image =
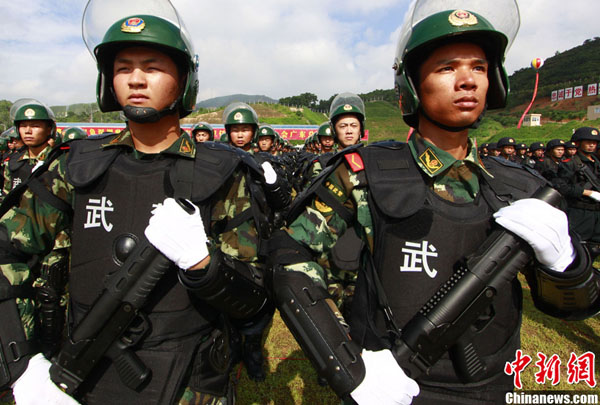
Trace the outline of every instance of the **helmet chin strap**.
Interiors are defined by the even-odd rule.
[[[138,123],[142,124],[149,123],[153,123],[157,122],[164,117],[175,113],[178,111],[178,107],[181,97],[179,97],[168,107],[160,111],[157,110],[151,107],[136,107],[128,105],[124,106],[123,109],[124,114],[128,120]]]
[[[484,117],[487,110],[487,102],[482,112],[476,120],[472,123],[468,125],[455,127],[456,126],[448,126],[437,121],[433,119],[427,114],[423,108],[420,108],[420,111],[424,118],[425,118],[436,126],[446,131],[451,132],[459,132],[463,131],[467,129],[477,129],[481,123],[481,122]]]

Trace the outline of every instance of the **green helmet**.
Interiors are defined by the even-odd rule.
[[[515,0],[503,0],[475,3],[466,1],[449,3],[448,0],[417,0],[402,28],[394,63],[396,88],[399,95],[404,121],[413,128],[418,128],[418,114],[420,103],[416,87],[420,65],[433,50],[447,43],[465,41],[476,43],[485,51],[489,67],[488,73],[489,85],[487,96],[487,109],[503,108],[506,104],[506,100],[509,89],[508,77],[503,65],[505,53],[516,35],[520,23],[518,7]],[[460,4],[470,10],[454,9],[448,8]]]
[[[15,126],[13,126],[9,128],[0,135],[1,138],[6,139],[9,141],[12,139],[19,138],[20,136]]]
[[[88,135],[86,131],[78,127],[71,127],[64,129],[62,133],[62,142],[66,142],[72,140],[81,139],[85,139],[89,136]]]
[[[25,121],[36,120],[47,121],[51,124],[52,130],[49,137],[52,137],[56,131],[56,125],[54,112],[49,107],[35,99],[27,98],[17,100],[11,107],[10,112],[10,117],[14,124],[14,125],[18,133],[19,123]]]
[[[193,134],[194,136],[196,132],[201,130],[209,132],[209,141],[214,141],[214,131],[211,125],[205,122],[201,122],[196,124],[195,124],[191,131],[192,136]]]
[[[335,124],[340,117],[341,116],[347,114],[354,114],[358,119],[361,126],[361,134],[360,138],[363,138],[364,134],[366,116],[364,102],[357,94],[346,92],[337,95],[332,101],[329,114],[329,121],[331,130],[337,142],[337,135],[335,131]]]
[[[273,143],[274,145],[278,142],[280,141],[278,133],[269,125],[261,125],[256,132],[255,139],[254,137],[254,142],[257,143],[260,137],[269,136],[273,138]]]
[[[219,142],[224,143],[229,143],[229,136],[227,132],[223,132],[220,136]]]
[[[188,33],[180,17],[168,0],[146,0],[142,2],[128,2],[124,3],[120,0],[89,0],[84,13],[82,24],[84,41],[97,62],[98,71],[97,90],[97,98],[100,109],[104,112],[123,110],[127,118],[135,122],[154,122],[166,115],[178,112],[181,118],[193,111],[198,90],[198,59],[195,53]],[[114,57],[116,53],[129,46],[148,46],[165,53],[173,59],[179,70],[186,78],[184,89],[178,98],[168,107],[160,112],[155,109],[120,105],[115,96],[112,82]],[[110,22],[108,28],[104,22]]]
[[[227,135],[227,142],[229,142],[230,138],[229,136],[231,125],[238,124],[251,124],[254,128],[254,132],[250,142],[253,142],[256,138],[256,134],[259,124],[258,116],[255,110],[247,104],[242,102],[235,102],[228,105],[223,112],[223,122]]]
[[[322,123],[319,127],[317,132],[317,136],[333,136],[331,129],[331,127],[329,121]]]

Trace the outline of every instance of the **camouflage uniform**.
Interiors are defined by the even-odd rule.
[[[28,256],[46,254],[53,248],[55,240],[61,240],[58,235],[70,233],[71,219],[68,215],[35,196],[31,191],[26,190],[18,206],[11,209],[0,221],[0,227],[6,229],[9,239],[18,250]],[[211,245],[211,253],[219,249],[227,255],[249,264],[259,266],[257,256],[258,234],[251,218],[235,228],[218,235],[208,235]],[[236,170],[224,185],[211,199],[213,203],[211,225],[225,218],[230,219],[250,207],[251,201],[246,185],[246,179],[240,169]],[[41,174],[40,180],[52,193],[73,207],[76,189],[66,180],[66,166],[68,152],[63,154],[51,163],[47,172]],[[31,283],[40,276],[35,269],[22,262],[0,264],[4,276],[13,286]],[[148,155],[136,150],[130,132],[126,130],[118,134],[107,136],[103,148],[124,147],[135,159],[152,159],[154,155]],[[34,302],[28,298],[16,298],[18,309],[27,340],[36,336]],[[195,157],[196,147],[188,135],[182,130],[182,135],[168,148],[159,153],[190,158]],[[188,387],[181,395],[181,404],[215,404],[225,403],[225,399],[191,391]]]

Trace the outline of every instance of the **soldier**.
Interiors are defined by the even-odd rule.
[[[495,157],[500,156],[501,151],[500,150],[498,147],[496,142],[492,142],[494,143],[489,143],[488,146],[489,156]]]
[[[532,168],[538,163],[543,161],[545,152],[545,146],[543,142],[535,142],[530,145],[529,150],[532,156],[525,160],[522,164]]]
[[[502,137],[497,143],[497,147],[500,151],[500,157],[501,157],[512,162],[514,162],[515,149],[516,143],[513,138],[507,137]]]
[[[359,143],[364,136],[366,116],[364,103],[358,95],[346,92],[337,95],[332,101],[329,113],[329,118],[330,126],[336,142],[340,145],[340,149],[348,147]]]
[[[3,196],[7,195],[12,189],[26,180],[29,176],[46,158],[52,148],[49,144],[49,140],[53,137],[56,132],[55,116],[51,109],[38,101],[33,99],[20,99],[14,103],[11,109],[11,117],[23,143],[26,147],[22,150],[12,155],[4,171],[4,184],[2,192]]]
[[[70,127],[63,130],[61,135],[61,142],[64,143],[72,140],[81,139],[85,139],[89,136],[88,135],[86,131],[79,127]]]
[[[323,122],[319,127],[317,133],[317,138],[321,146],[321,153],[331,153],[335,152],[335,140],[331,130],[330,123],[328,122]]]
[[[223,122],[227,136],[227,141],[234,147],[239,148],[247,152],[251,150],[252,146],[259,124],[258,116],[253,108],[245,103],[239,102],[235,102],[228,105],[223,112]]]
[[[600,136],[597,128],[590,127],[580,127],[574,133],[571,139],[578,147],[578,152],[570,160],[559,165],[556,176],[553,181],[554,186],[567,198],[567,212],[571,226],[579,235],[593,247],[595,256],[599,251],[600,237],[600,160],[595,154]]]
[[[489,143],[483,143],[479,148],[479,154],[480,158],[483,158],[488,156],[489,154],[489,149],[488,151]]]
[[[291,201],[290,188],[283,175],[283,171],[277,158],[267,153],[254,153],[251,147],[257,137],[259,125],[259,120],[256,111],[246,103],[234,102],[226,107],[223,113],[223,121],[230,144],[234,147],[249,153],[248,157],[255,160],[265,171],[265,177],[266,181],[261,184],[266,195],[266,201],[271,209],[267,216],[271,223],[275,222],[280,225],[281,210],[288,207]],[[266,377],[264,370],[264,357],[262,351],[262,343],[263,335],[272,318],[274,311],[274,306],[270,306],[263,317],[255,322],[240,323],[236,324],[243,337],[242,352],[242,359],[251,379],[258,382],[263,381]]]
[[[292,206],[293,223],[275,237],[279,246],[274,253],[274,292],[282,317],[316,368],[340,397],[353,399],[360,404],[412,402],[429,404],[500,403],[513,388],[512,376],[504,374],[505,361],[513,358],[519,346],[521,286],[516,278],[505,282],[492,303],[483,305],[481,319],[467,327],[457,329],[462,336],[460,346],[468,345],[484,359],[485,371],[475,375],[458,375],[447,355],[417,377],[418,366],[430,353],[415,358],[412,353],[451,324],[432,325],[431,334],[422,335],[427,329],[411,327],[418,335],[405,336],[405,326],[450,277],[454,277],[464,259],[476,252],[493,228],[505,233],[495,221],[518,235],[534,248],[536,261],[530,272],[577,284],[580,270],[589,275],[586,288],[598,291],[597,280],[580,245],[569,237],[566,215],[543,201],[529,198],[546,181],[520,166],[502,159],[488,159],[483,168],[467,132],[480,121],[485,110],[505,107],[508,83],[503,66],[504,52],[519,26],[517,3],[506,1],[484,14],[491,19],[496,18],[504,31],[500,31],[480,13],[468,10],[447,10],[445,1],[417,1],[403,29],[395,60],[397,84],[405,123],[418,130],[407,143],[387,142],[342,150],[302,196]],[[358,233],[365,243],[350,319],[344,317],[328,296],[326,270],[321,267],[323,255],[348,227]],[[416,381],[405,374],[392,353],[401,354],[402,339],[420,338],[401,360]],[[591,301],[581,300],[581,316],[597,313],[600,301],[596,295]],[[535,301],[551,299],[535,288]],[[467,360],[461,351],[456,360]]]
[[[564,146],[565,142],[560,139],[551,139],[546,145],[545,151],[546,157],[542,160],[535,163],[534,169],[539,172],[542,176],[551,181],[556,177],[559,165],[562,161],[565,150]]]
[[[199,142],[214,141],[214,131],[212,127],[207,122],[201,122],[193,126],[191,133],[194,141]]]
[[[257,134],[257,138],[255,142],[258,146],[258,151],[272,154],[276,154],[276,142],[278,135],[272,127],[268,125],[263,125],[258,128]]]
[[[13,126],[11,129],[7,130],[8,134],[7,133],[8,139],[8,146],[10,153],[11,154],[15,153],[19,151],[24,147],[24,143],[20,137],[18,130]]]
[[[516,147],[516,152],[515,161],[522,164],[527,158],[527,152],[528,148],[526,144],[524,143],[518,143]]]
[[[565,151],[564,160],[568,160],[572,158],[577,152],[577,146],[573,141],[569,141],[565,143]]]
[[[145,13],[123,16],[120,1],[92,0],[87,4],[83,23],[84,37],[98,64],[97,99],[102,112],[123,110],[129,126],[121,133],[70,142],[68,152],[59,149],[54,159],[31,176],[14,209],[9,209],[0,222],[0,247],[3,253],[0,343],[4,354],[2,385],[12,387],[17,404],[49,403],[74,404],[69,392],[86,403],[233,404],[228,381],[231,364],[227,320],[261,318],[267,301],[262,282],[265,276],[256,272],[265,224],[255,201],[261,201],[260,189],[248,190],[246,184],[264,180],[264,170],[229,147],[214,143],[195,144],[179,125],[179,119],[193,111],[198,87],[197,60],[184,27],[169,2],[145,1],[143,6],[161,15]],[[72,234],[69,281],[70,306],[73,320],[68,340],[51,365],[36,349],[36,317],[27,288],[35,277],[36,258],[49,252],[57,233],[65,229]],[[114,280],[113,274],[122,275],[122,267],[141,257],[124,271],[140,268],[141,274],[155,277],[158,263],[166,273],[150,288],[146,278],[131,287],[136,301],[144,297],[138,316],[122,335],[113,333],[109,342],[95,337],[121,330],[118,316],[105,312],[124,279]],[[133,302],[117,302],[117,315],[131,314]],[[70,377],[89,365],[92,369],[79,383]],[[90,353],[103,357],[89,359]],[[90,344],[90,351],[80,352]]]

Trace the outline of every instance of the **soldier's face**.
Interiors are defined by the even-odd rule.
[[[53,128],[45,121],[39,120],[29,120],[27,121],[23,121],[19,123],[19,133],[23,143],[29,147],[34,146],[39,146],[47,142]]]
[[[169,106],[176,100],[180,93],[180,83],[178,71],[174,61],[164,53],[148,47],[132,47],[119,51],[115,57],[113,73],[113,85],[118,102],[122,106],[129,105],[135,107],[150,107],[159,111]]]
[[[533,155],[538,158],[542,158],[543,157],[545,152],[544,149],[538,149],[533,152]]]
[[[594,140],[581,140],[579,144],[579,148],[582,152],[587,153],[594,153],[596,149],[598,142]]]
[[[232,124],[230,128],[230,138],[233,145],[237,147],[242,148],[250,144],[251,141],[254,134],[254,129],[253,125],[249,124]]]
[[[359,119],[353,114],[346,114],[348,115],[343,115],[335,122],[335,127],[337,138],[343,148],[359,143],[361,127]]]
[[[334,143],[334,140],[332,136],[319,136],[320,143],[324,149],[328,150],[332,148]]]
[[[502,149],[502,155],[507,156],[512,156],[515,152],[514,146],[504,146]]]
[[[210,138],[210,133],[207,131],[201,130],[199,130],[195,132],[194,135],[196,142],[205,142],[209,140]]]
[[[431,119],[445,125],[456,127],[467,126],[475,122],[484,110],[489,83],[488,76],[488,64],[484,51],[477,45],[470,43],[451,43],[434,50],[421,66],[419,72],[420,82],[418,92],[422,108]]]
[[[565,152],[565,150],[564,146],[559,146],[552,149],[552,156],[555,158],[560,159],[562,158]]]
[[[273,138],[270,136],[260,136],[258,142],[259,147],[261,151],[269,151],[273,145]]]

